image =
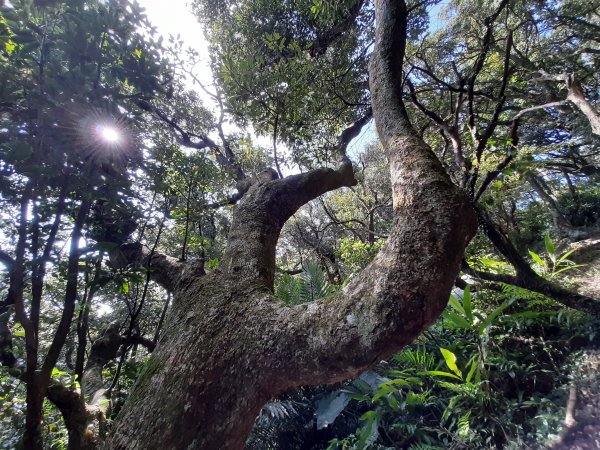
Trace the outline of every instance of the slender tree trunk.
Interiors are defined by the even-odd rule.
[[[154,345],[156,345],[160,337],[162,328],[171,300],[171,295],[170,291],[167,295],[163,309],[162,309],[158,324],[157,325],[154,336],[152,341]]]
[[[568,188],[571,195],[574,200],[577,198],[577,192],[575,187],[567,170],[564,169],[560,171],[563,173],[563,174],[567,183]]]
[[[184,239],[182,247],[181,256],[181,261],[186,260],[187,246],[188,238],[189,234],[190,220],[190,209],[191,197],[192,193],[193,181],[192,176],[188,181],[188,186],[186,202],[185,228],[184,235]]]
[[[372,208],[369,212],[368,219],[369,217],[368,226],[368,241],[369,245],[373,246],[375,243],[375,237],[374,216],[374,208]]]
[[[32,450],[43,449],[43,445],[41,431],[41,427],[43,416],[43,405],[45,394],[41,381],[35,372],[26,374],[27,391],[26,395],[27,407],[25,431],[23,437],[23,448],[26,450]]]
[[[583,230],[580,230],[573,226],[569,220],[560,209],[556,200],[552,195],[548,193],[537,176],[529,172],[526,176],[529,183],[542,200],[549,210],[553,220],[553,222],[560,235],[573,239],[579,239],[586,234]]]
[[[33,183],[30,179],[26,184],[21,200],[17,243],[15,249],[15,259],[11,267],[9,288],[6,303],[14,305],[16,318],[21,324],[25,331],[26,371],[25,375],[26,385],[26,396],[27,406],[25,428],[23,439],[23,445],[26,450],[42,448],[41,430],[43,391],[40,396],[41,387],[39,378],[36,373],[37,366],[38,342],[35,326],[27,312],[24,301],[25,263],[25,253],[27,249],[27,241],[28,229],[27,212],[33,196]]]
[[[79,315],[77,321],[77,335],[78,339],[75,368],[75,373],[78,379],[81,380],[83,373],[85,363],[86,351],[88,342],[87,339],[89,327],[89,315],[92,302],[98,288],[97,283],[99,279],[101,271],[104,254],[101,251],[95,264],[94,273],[92,280],[86,279],[86,283],[89,287],[87,292],[82,301]]]
[[[43,403],[51,378],[51,372],[54,367],[66,340],[75,307],[77,291],[77,279],[79,260],[79,241],[83,227],[89,211],[90,204],[89,200],[83,200],[76,218],[71,236],[71,242],[67,272],[67,283],[65,292],[63,312],[55,335],[40,371],[36,370],[37,366],[37,347],[27,351],[27,369],[26,373],[27,391],[27,407],[26,426],[23,441],[24,449],[42,449],[41,426],[43,414]],[[23,323],[22,316],[29,323],[29,327],[33,328],[33,324],[26,316],[24,310],[18,313],[18,319]],[[22,213],[23,220],[26,213]],[[28,332],[26,327],[26,340]],[[32,355],[36,358],[34,362]]]

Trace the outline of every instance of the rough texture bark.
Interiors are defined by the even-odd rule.
[[[394,203],[394,228],[382,252],[355,280],[331,298],[288,308],[272,296],[276,245],[282,225],[304,204],[325,192],[355,183],[350,163],[346,160],[338,170],[320,169],[286,178],[256,179],[235,209],[227,249],[217,270],[202,276],[183,265],[166,264],[168,276],[160,275],[157,265],[153,276],[174,291],[173,305],[158,345],[115,423],[113,434],[105,448],[132,449],[164,448],[241,449],[264,402],[293,387],[337,382],[355,376],[401,349],[436,319],[446,305],[466,245],[476,230],[476,217],[466,197],[452,184],[435,155],[416,134],[408,120],[401,98],[401,73],[406,30],[406,6],[402,1],[377,0],[377,40],[370,71],[374,118],[390,164]]]

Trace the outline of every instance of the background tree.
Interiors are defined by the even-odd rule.
[[[3,327],[12,312],[25,331],[25,368],[10,356],[10,345],[3,347],[9,366],[27,382],[27,415],[24,444],[28,449],[41,447],[42,407],[45,395],[53,397],[57,406],[73,408],[54,383],[53,375],[67,341],[76,309],[80,310],[77,326],[80,348],[77,352],[76,373],[81,378],[91,300],[104,280],[103,258],[108,244],[117,245],[125,241],[135,226],[135,204],[131,184],[134,174],[130,170],[141,163],[142,153],[136,130],[141,124],[138,111],[128,100],[133,97],[152,97],[162,90],[169,69],[160,61],[159,43],[143,32],[152,32],[138,5],[116,2],[61,2],[43,6],[24,0],[2,9],[2,52],[0,59],[2,78],[2,196],[4,212],[14,218],[6,231],[4,244],[11,248],[5,254],[6,266],[9,270],[8,291],[2,305]],[[65,420],[77,419],[65,414]]]

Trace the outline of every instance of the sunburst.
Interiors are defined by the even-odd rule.
[[[110,145],[118,145],[122,140],[122,135],[119,129],[113,126],[102,124],[98,124],[95,128],[96,134],[98,138]]]

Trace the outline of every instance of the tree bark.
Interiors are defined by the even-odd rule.
[[[276,245],[282,226],[302,205],[328,191],[355,184],[351,164],[346,159],[338,170],[320,169],[282,179],[273,177],[256,180],[236,207],[225,254],[217,270],[200,277],[181,264],[170,276],[152,275],[174,290],[173,304],[158,345],[121,412],[105,448],[132,449],[164,448],[241,449],[261,407],[270,399],[293,387],[330,383],[351,378],[400,350],[436,319],[446,305],[467,244],[476,231],[476,216],[465,195],[452,184],[440,162],[412,128],[401,99],[401,79],[406,30],[406,6],[403,1],[376,0],[377,39],[370,71],[373,109],[379,135],[388,156],[393,189],[394,228],[385,246],[372,263],[344,289],[327,299],[288,308],[272,296]]]
[[[574,73],[550,74],[542,70],[538,70],[540,76],[534,79],[536,81],[560,81],[565,83],[567,88],[567,95],[566,100],[569,101],[581,111],[584,115],[590,124],[592,133],[600,136],[600,115],[586,97],[580,82]],[[554,102],[552,103],[559,104],[563,102]]]
[[[570,74],[565,77],[568,90],[568,94],[567,99],[573,103],[585,116],[588,120],[591,126],[592,132],[597,135],[600,135],[600,115],[585,97],[581,84],[574,74]]]

